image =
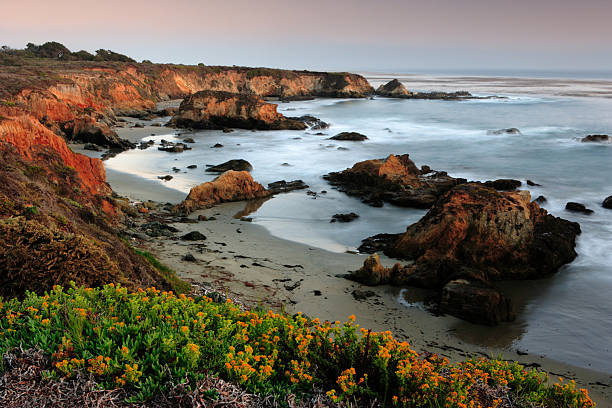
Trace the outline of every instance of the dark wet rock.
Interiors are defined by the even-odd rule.
[[[253,168],[251,164],[247,161],[242,159],[233,159],[218,165],[210,167],[205,170],[208,172],[214,172],[221,173],[225,172],[229,170],[240,171],[248,171],[250,172]]]
[[[234,130],[230,128],[224,128],[222,129],[223,133],[230,133],[234,132]]]
[[[288,117],[288,119],[292,119],[303,123],[311,130],[321,130],[329,128],[329,124],[325,122],[320,119],[310,115],[306,115],[299,117]]]
[[[371,297],[377,296],[375,292],[370,290],[359,290],[357,289],[352,291],[352,296],[357,300],[365,300]]]
[[[188,253],[183,258],[184,261],[191,262],[197,262],[197,260],[192,254]]]
[[[292,166],[288,163],[285,162],[281,164],[281,166],[288,167]]]
[[[539,204],[541,204],[547,202],[547,199],[542,195],[541,195],[537,197],[534,201],[538,203]]]
[[[610,196],[603,200],[602,206],[607,209],[612,209],[612,196]]]
[[[221,145],[223,144],[217,143],[210,148],[221,148],[225,146]]]
[[[498,290],[494,288],[479,282],[470,282],[464,279],[457,279],[449,282],[443,287],[439,307],[440,312],[448,314],[474,323],[490,325],[495,325],[501,322],[515,320],[515,315],[514,308],[510,299]]]
[[[163,176],[158,176],[158,179],[166,181],[172,180],[173,178],[174,177],[170,175],[167,175]]]
[[[254,218],[250,217],[242,216],[244,217],[240,217],[240,221],[247,222],[252,222]]]
[[[582,141],[580,142],[587,143],[610,143],[612,142],[612,138],[608,135],[602,134],[595,134],[593,135],[588,135],[580,140]]]
[[[137,123],[132,126],[134,128],[144,128],[144,125],[141,123]]]
[[[330,223],[338,222],[345,223],[350,222],[360,217],[359,216],[359,215],[353,212],[349,213],[343,214],[335,214],[333,215],[331,221],[330,219]]]
[[[542,186],[539,184],[534,182],[534,181],[527,179],[529,180],[526,180],[527,185],[530,186]]]
[[[487,134],[492,135],[511,134],[521,134],[520,130],[516,128],[504,128],[506,129],[491,130],[487,131]]]
[[[367,238],[362,240],[362,244],[357,248],[360,253],[367,253],[371,254],[377,252],[384,252],[387,248],[391,248],[399,238],[401,234],[397,234],[381,233]]]
[[[176,167],[173,167],[172,170],[176,173],[180,172],[182,170]]]
[[[198,221],[207,221],[210,219],[206,216],[202,215],[198,215]]]
[[[147,235],[153,237],[166,236],[170,237],[179,230],[176,228],[166,224],[156,221],[146,223],[141,226],[141,228],[145,233]]]
[[[197,167],[197,165],[189,165],[188,164],[187,169],[196,169]]]
[[[566,205],[565,209],[569,211],[582,213],[588,215],[593,213],[594,211],[590,209],[586,208],[584,204],[575,202],[568,202]]]
[[[484,185],[499,191],[511,191],[515,190],[522,185],[521,181],[513,179],[498,179],[493,181],[485,181]]]
[[[85,150],[94,151],[99,152],[103,150],[100,146],[98,146],[92,143],[86,143],[83,148]]]
[[[192,231],[180,237],[182,240],[191,241],[195,241],[206,240],[206,236],[201,233],[198,231]]]
[[[348,151],[349,149],[345,147],[340,146],[340,147],[337,148],[337,150],[342,151]]]
[[[296,180],[288,182],[281,180],[268,184],[268,191],[274,194],[290,192],[291,191],[305,189],[309,187],[309,186],[305,184],[302,180]]]
[[[191,137],[183,139],[183,142],[186,143],[193,143],[191,144],[195,143],[195,140],[192,138]]]
[[[322,292],[319,290],[313,290],[313,295],[316,296],[322,296]]]
[[[430,171],[426,174],[422,174],[407,154],[399,156],[391,155],[385,159],[369,160],[357,163],[350,169],[325,175],[324,178],[341,191],[349,195],[361,197],[364,203],[377,207],[381,207],[384,201],[403,207],[422,208],[430,208],[438,197],[456,185],[467,182],[466,180],[451,177],[445,172]]]
[[[342,132],[330,138],[330,140],[347,141],[363,141],[368,139],[368,137],[362,134],[355,132]]]

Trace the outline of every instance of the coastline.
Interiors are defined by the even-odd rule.
[[[132,244],[149,251],[183,278],[197,283],[210,285],[217,291],[228,294],[251,306],[260,305],[294,313],[301,312],[309,316],[329,320],[344,320],[353,313],[361,326],[381,331],[390,330],[396,337],[406,340],[418,351],[433,351],[454,361],[474,356],[500,357],[544,370],[554,376],[575,379],[577,384],[588,389],[593,399],[602,407],[612,406],[612,393],[609,374],[574,366],[537,355],[518,353],[513,348],[484,347],[466,342],[455,335],[454,328],[458,320],[449,316],[435,316],[417,306],[408,307],[399,303],[400,289],[388,286],[368,287],[335,276],[359,268],[366,256],[361,255],[336,253],[272,236],[263,226],[240,220],[233,217],[251,203],[239,202],[224,204],[191,214],[190,218],[197,220],[199,215],[217,219],[192,223],[172,223],[179,231],[176,236],[192,231],[202,232],[208,239],[199,243],[192,243],[171,237],[160,237],[134,240]],[[132,176],[110,172],[108,182],[116,192],[134,199],[172,202],[184,194],[155,182]],[[144,126],[146,128],[116,129],[121,137],[128,137],[134,141],[158,131],[169,134],[169,129]],[[372,291],[375,295],[365,300],[356,300],[351,293],[355,290]],[[187,262],[182,259],[189,252],[198,262]],[[392,260],[382,257],[383,264],[391,264]],[[476,332],[481,331],[481,327],[469,325]],[[166,194],[174,199],[159,199]]]

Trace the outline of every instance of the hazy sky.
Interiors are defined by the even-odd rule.
[[[593,70],[612,71],[612,0],[368,0],[221,0],[0,0],[2,19],[0,26],[0,44],[23,48],[27,42],[41,43],[52,40],[61,42],[73,50],[107,48],[129,55],[138,60],[149,59],[155,62],[195,63],[260,66],[334,70],[439,71],[495,69]]]

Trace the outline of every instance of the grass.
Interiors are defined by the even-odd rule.
[[[162,275],[174,289],[176,291],[179,293],[184,293],[188,292],[191,288],[190,284],[179,279],[175,272],[171,269],[157,260],[152,254],[147,251],[137,249],[133,248],[135,252],[147,260],[151,266],[158,270]]]
[[[150,400],[179,382],[190,388],[211,374],[218,375],[254,393],[281,397],[306,395],[322,388],[332,400],[359,407],[363,402],[376,400],[387,406],[418,407],[594,407],[585,390],[577,390],[572,382],[550,384],[545,373],[526,369],[518,364],[499,360],[473,359],[454,364],[435,355],[417,353],[406,343],[394,339],[390,332],[377,333],[359,327],[352,316],[345,322],[326,322],[262,310],[244,310],[231,302],[217,303],[206,297],[196,299],[151,288],[132,292],[118,285],[110,284],[98,289],[74,287],[65,290],[58,286],[45,295],[27,294],[23,300],[0,301],[0,354],[17,347],[39,349],[52,359],[54,369],[45,375],[49,378],[72,377],[78,372],[91,372],[103,387],[109,389],[124,388],[133,402]]]

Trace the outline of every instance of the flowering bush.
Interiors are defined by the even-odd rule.
[[[206,296],[197,299],[152,288],[131,293],[119,285],[110,284],[98,289],[72,287],[68,291],[58,286],[43,296],[28,293],[24,300],[0,301],[0,350],[2,354],[14,347],[43,349],[51,358],[56,375],[71,377],[78,370],[85,370],[95,375],[105,388],[123,387],[132,392],[134,401],[143,401],[164,390],[173,382],[181,381],[194,385],[208,374],[215,373],[242,386],[251,392],[278,395],[308,393],[315,389],[324,389],[333,401],[357,405],[359,401],[377,400],[388,406],[413,407],[504,407],[501,395],[517,406],[594,407],[585,390],[577,390],[572,382],[549,385],[546,373],[526,370],[516,363],[497,360],[473,359],[454,364],[435,355],[417,353],[406,343],[394,339],[390,332],[377,333],[359,327],[352,316],[345,322],[326,322],[262,310],[243,310],[232,302],[216,303]]]

